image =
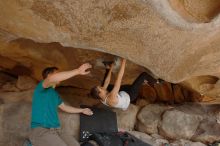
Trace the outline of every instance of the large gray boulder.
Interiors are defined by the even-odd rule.
[[[161,120],[161,116],[163,112],[167,109],[168,109],[168,107],[164,105],[159,105],[152,104],[145,106],[139,113],[137,117],[138,118],[137,129],[139,131],[150,134],[158,133],[158,125]]]
[[[205,119],[201,122],[194,135],[192,138],[193,141],[200,141],[206,143],[212,143],[216,141],[220,141],[220,124],[215,121],[216,120],[209,118],[211,119]]]
[[[139,109],[138,106],[131,104],[130,104],[127,110],[124,111],[120,109],[115,109],[112,111],[116,112],[117,118],[117,120],[118,128],[121,129],[128,131],[129,131],[133,130],[136,123],[137,115]]]
[[[193,136],[196,131],[197,127],[199,126],[200,122],[203,118],[202,116],[191,114],[185,113],[181,111],[174,109],[172,110],[167,111],[163,114],[161,124],[159,130],[160,128],[160,134],[165,135],[163,136],[168,137],[174,139],[181,139],[181,138],[185,139],[189,139]]]

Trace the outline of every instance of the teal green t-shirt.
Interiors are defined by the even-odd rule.
[[[51,87],[49,88],[43,88],[42,84],[43,82],[42,80],[37,86],[34,91],[34,93],[32,99],[32,111],[31,128],[43,127],[46,128],[56,128],[60,127],[60,123],[58,115],[58,106],[63,102],[59,95],[55,90],[55,89]]]

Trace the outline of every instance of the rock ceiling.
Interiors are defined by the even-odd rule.
[[[76,0],[72,1],[66,0],[1,0],[0,5],[0,65],[2,68],[11,69],[19,68],[18,63],[26,69],[26,73],[31,70],[36,78],[39,78],[40,70],[44,65],[51,65],[54,63],[64,69],[74,67],[83,61],[91,61],[91,59],[100,58],[103,56],[102,52],[123,57],[139,65],[136,69],[130,70],[135,72],[134,75],[143,70],[142,66],[150,70],[154,76],[175,83],[181,82],[195,89],[201,93],[208,93],[213,96],[218,97],[218,79],[220,75],[220,21],[219,12],[220,2],[216,0],[125,0]],[[89,50],[93,50],[100,51],[91,54]],[[75,61],[77,62],[72,67],[70,63]],[[77,55],[71,55],[75,50]],[[80,49],[89,49],[83,51]]]

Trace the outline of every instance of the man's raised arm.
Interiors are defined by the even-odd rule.
[[[89,63],[86,63],[82,65],[78,68],[73,70],[60,72],[52,74],[53,75],[49,76],[44,80],[43,85],[44,88],[48,88],[49,87],[55,83],[63,81],[68,79],[74,76],[79,75],[85,75],[91,72],[86,70],[92,67]]]

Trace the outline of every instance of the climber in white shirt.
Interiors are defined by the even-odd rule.
[[[110,68],[107,73],[104,79],[104,84],[102,85],[96,86],[91,89],[91,93],[92,97],[99,99],[102,103],[106,105],[111,107],[118,108],[125,110],[127,109],[130,103],[130,102],[135,101],[138,96],[139,90],[141,86],[144,82],[147,82],[150,86],[154,86],[152,85],[158,81],[145,72],[141,73],[131,85],[122,85],[121,87],[122,76],[123,78],[126,63],[126,59],[122,59],[121,62],[120,70],[119,71],[114,85],[109,85],[111,79],[111,75],[113,67],[113,62],[111,65],[110,63]]]

